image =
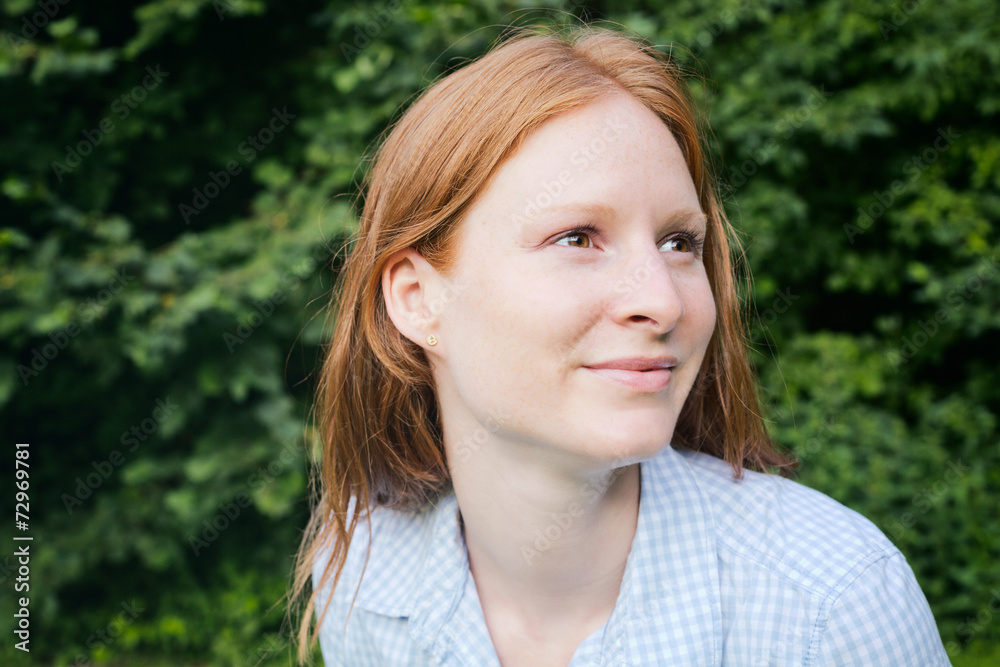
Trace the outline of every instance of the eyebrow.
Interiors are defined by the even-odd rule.
[[[598,202],[591,203],[571,203],[547,208],[539,212],[539,218],[546,218],[557,214],[568,213],[581,213],[591,215],[595,217],[615,218],[615,211],[611,206]],[[665,219],[666,226],[673,226],[699,220],[707,227],[708,219],[705,213],[696,209],[685,208],[672,211]]]

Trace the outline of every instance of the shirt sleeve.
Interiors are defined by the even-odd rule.
[[[862,665],[951,666],[927,601],[902,553],[895,551],[873,562],[841,593],[830,609],[825,626],[814,649],[815,660],[805,664],[821,666]]]

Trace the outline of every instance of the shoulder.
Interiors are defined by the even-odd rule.
[[[870,520],[827,495],[786,477],[744,470],[743,479],[734,481],[730,464],[704,453],[679,451],[701,493],[713,526],[719,557],[720,581],[733,587],[722,596],[731,600],[729,622],[738,625],[740,612],[747,606],[774,610],[772,622],[782,623],[782,611],[794,608],[810,618],[788,645],[798,644],[808,664],[900,664],[949,665],[927,600],[903,554]]]
[[[879,559],[899,554],[898,549],[870,520],[834,499],[797,481],[776,475],[744,470],[742,479],[734,481],[732,467],[721,459],[699,452],[679,451],[702,493],[703,501],[708,507],[719,547],[771,569],[792,583],[819,592],[831,592],[865,567]]]
[[[420,558],[415,556],[428,548],[433,537],[431,533],[432,511],[402,511],[383,507],[373,507],[369,513],[361,512],[348,550],[343,572],[333,595],[338,599],[348,596],[351,600],[357,587],[356,605],[388,615],[408,616],[413,604],[412,588],[405,583],[414,581],[420,565]],[[319,551],[313,565],[313,584],[317,585],[331,554],[330,544],[326,549]],[[356,510],[356,498],[352,497],[346,519],[348,527]]]
[[[410,640],[406,619],[411,615],[417,600],[417,589],[423,564],[422,554],[428,550],[432,542],[432,511],[403,511],[375,506],[369,513],[361,511],[346,557],[341,575],[334,588],[332,576],[319,588],[322,575],[331,558],[332,544],[318,551],[312,565],[313,586],[317,593],[315,617],[319,619],[329,598],[329,605],[317,631],[325,663],[331,665],[408,664],[415,649]],[[357,507],[356,498],[351,498],[345,525],[349,526]]]

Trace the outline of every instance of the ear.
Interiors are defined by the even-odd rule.
[[[426,336],[434,331],[437,324],[437,317],[428,306],[432,301],[432,295],[439,277],[437,272],[412,246],[393,253],[382,271],[382,289],[388,314],[393,323],[403,336],[428,350]]]

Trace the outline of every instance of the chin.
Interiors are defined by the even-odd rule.
[[[669,444],[673,429],[667,430],[660,428],[634,428],[621,431],[614,435],[603,439],[599,438],[596,444],[588,447],[588,454],[601,460],[612,461],[622,465],[626,465],[655,457],[663,451]],[[657,433],[666,434],[659,437],[650,437],[650,433]],[[589,437],[594,437],[595,433],[591,433]]]

